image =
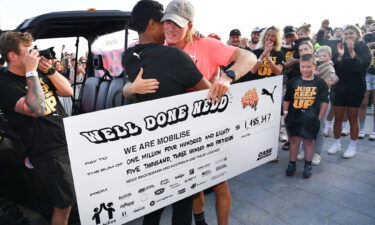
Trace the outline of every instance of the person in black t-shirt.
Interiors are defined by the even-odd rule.
[[[295,41],[294,46],[294,54],[293,58],[298,59],[300,58],[299,51],[298,51],[300,43],[307,41],[313,42],[311,38],[310,24],[304,24],[297,29],[297,33],[298,39]]]
[[[284,64],[283,62],[284,70],[284,76],[285,74],[288,82],[291,78],[291,68],[294,64],[298,62],[298,59],[293,58],[295,49],[294,47],[295,43],[294,43],[297,39],[296,29],[292,26],[288,25],[289,26],[284,27],[283,32],[284,30],[284,43],[281,48],[281,52],[282,50],[284,54]]]
[[[325,81],[318,77],[313,75],[316,65],[315,57],[311,54],[306,54],[301,56],[300,63],[302,77],[297,77],[288,83],[284,101],[284,114],[291,144],[290,151],[290,161],[286,173],[287,176],[294,176],[296,169],[296,162],[298,150],[302,140],[304,144],[305,156],[305,163],[303,175],[306,178],[311,177],[313,152],[313,143],[317,136],[319,130],[320,122],[324,115],[328,104],[328,87]]]
[[[366,83],[365,78],[368,67],[370,65],[371,59],[370,51],[367,45],[361,41],[362,36],[359,28],[353,25],[347,25],[344,29],[344,38],[343,43],[337,43],[337,49],[338,55],[337,60],[334,66],[337,74],[339,78],[339,82],[336,84],[334,89],[335,95],[333,102],[335,109],[334,132],[335,141],[328,151],[329,154],[334,154],[341,150],[340,138],[342,130],[342,124],[345,112],[347,112],[350,125],[350,143],[343,155],[344,158],[352,158],[356,153],[356,147],[359,131],[358,115],[360,106],[366,91]]]
[[[130,81],[135,84],[134,80],[145,78],[149,80],[151,85],[159,87],[151,92],[147,92],[136,94],[137,101],[141,102],[185,93],[191,88],[198,90],[209,89],[210,83],[202,76],[189,56],[181,50],[173,47],[163,46],[164,40],[164,34],[161,22],[160,22],[163,15],[163,7],[160,3],[150,0],[140,0],[134,7],[132,11],[129,27],[137,32],[139,36],[139,44],[131,48],[127,49],[123,56],[122,64],[127,71]],[[173,204],[172,225],[191,225],[192,221],[192,195]],[[159,224],[163,208],[144,216],[143,225],[155,225]],[[124,94],[127,96],[133,92],[126,89],[131,85],[124,86]]]
[[[311,41],[307,40],[307,41],[300,42],[298,45],[297,52],[298,50],[298,55],[301,56],[305,54],[314,54],[314,52],[315,50]],[[299,58],[297,59],[295,59],[293,65],[291,66],[288,78],[288,80],[291,80],[295,78],[295,77],[299,77],[301,76],[300,69]]]
[[[17,132],[27,151],[30,160],[34,168],[36,173],[46,187],[47,193],[54,207],[51,224],[67,224],[71,207],[75,202],[74,186],[71,172],[63,123],[62,118],[66,115],[57,97],[57,94],[64,96],[72,96],[73,92],[68,81],[52,67],[51,62],[43,57],[39,57],[37,51],[32,49],[33,39],[29,33],[13,32],[7,32],[0,37],[0,51],[7,61],[7,69],[0,74],[0,107],[4,112],[8,120],[9,126]],[[40,73],[36,72],[39,68]]]
[[[259,49],[254,50],[253,53],[257,56],[258,60],[257,62],[250,71],[251,73],[247,74],[239,79],[238,82],[242,82],[250,80],[266,78],[267,77],[279,75],[282,73],[283,68],[282,63],[284,59],[283,53],[284,52],[280,51],[281,47],[281,36],[280,31],[276,26],[271,26],[263,31]]]
[[[282,63],[283,67],[283,73],[284,77],[283,82],[283,92],[285,95],[286,84],[291,80],[292,76],[292,68],[294,64],[298,63],[299,59],[295,59],[293,58],[295,49],[294,48],[294,43],[297,39],[296,29],[293,26],[289,25],[285,27],[284,27],[283,31],[284,35],[284,42],[281,48],[282,53],[283,51],[284,57],[284,62]],[[287,141],[282,145],[282,149],[286,151],[290,149],[290,143],[288,140],[286,135],[281,131],[280,130],[279,140],[282,141]],[[283,115],[283,112],[280,114]]]

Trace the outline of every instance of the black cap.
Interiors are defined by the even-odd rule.
[[[296,32],[296,29],[292,26],[286,26],[286,28],[285,26],[283,30],[284,34],[284,37],[288,35]]]
[[[241,33],[239,29],[234,29],[230,31],[230,36],[241,36]]]

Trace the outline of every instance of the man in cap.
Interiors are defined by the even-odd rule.
[[[251,40],[249,46],[249,47],[251,50],[252,51],[257,49],[261,31],[262,31],[262,29],[258,27],[254,27],[256,28],[253,28],[251,35]]]
[[[240,46],[241,38],[241,33],[239,29],[234,29],[230,31],[230,35],[229,39],[228,44],[232,46],[238,47]]]
[[[299,60],[293,58],[294,52],[294,44],[295,40],[297,40],[296,28],[290,25],[284,27],[283,31],[284,35],[284,42],[281,49],[284,53],[285,62],[283,63],[284,71],[284,76],[285,74],[287,79],[286,82],[291,79],[291,67]],[[282,147],[283,150],[289,150],[290,146],[290,142],[289,142],[287,137],[284,133],[284,132],[280,130],[279,139],[280,141],[285,142]]]
[[[284,33],[284,43],[281,50],[284,52],[285,56],[285,62],[284,67],[288,68],[292,66],[294,63],[293,58],[294,50],[293,46],[296,39],[297,41],[297,37],[296,30],[293,26],[288,26],[284,27],[283,31]]]

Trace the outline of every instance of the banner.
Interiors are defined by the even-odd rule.
[[[227,95],[219,103],[211,104],[206,98],[207,90],[110,109],[67,118],[64,121],[81,223],[85,225],[108,224],[123,224],[233,177],[276,158],[277,154],[281,104],[282,76],[269,78],[232,85]]]

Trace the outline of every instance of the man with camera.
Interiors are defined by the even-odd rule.
[[[72,96],[73,92],[68,81],[52,67],[51,61],[42,56],[39,56],[42,52],[32,49],[33,41],[31,34],[18,32],[8,32],[1,35],[0,40],[0,53],[5,59],[7,63],[7,68],[0,75],[0,107],[4,112],[9,124],[18,134],[27,151],[28,156],[33,166],[36,173],[42,181],[44,186],[53,206],[53,212],[51,224],[56,225],[67,225],[70,213],[71,205],[75,203],[75,198],[73,182],[68,154],[63,122],[62,118],[66,115],[57,97],[57,94],[61,96]]]

